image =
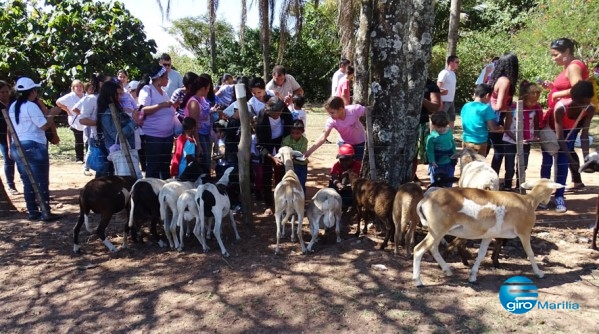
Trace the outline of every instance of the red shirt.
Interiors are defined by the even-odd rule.
[[[587,80],[589,76],[589,72],[587,67],[582,61],[578,60],[573,60],[556,78],[553,83],[553,87],[550,92],[548,98],[548,102],[549,108],[554,108],[556,101],[553,101],[552,95],[556,92],[570,89],[572,87],[568,78],[567,77],[567,71],[570,66],[575,65],[579,66],[582,70],[582,79]]]
[[[341,175],[345,170],[342,169],[341,165],[338,160],[333,166],[331,170],[331,175]],[[350,168],[356,175],[360,175],[361,163],[362,162],[354,160]]]

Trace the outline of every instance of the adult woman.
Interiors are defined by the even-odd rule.
[[[511,53],[500,56],[493,72],[491,86],[494,88],[491,96],[491,108],[495,111],[497,118],[497,125],[503,125],[503,121],[506,113],[511,111],[512,101],[516,90],[516,86],[519,74],[519,65],[517,56]],[[493,170],[499,174],[504,155],[504,143],[502,139],[503,133],[491,132],[489,135],[489,139],[494,150],[491,166]]]
[[[70,128],[74,134],[75,142],[75,154],[76,162],[82,164],[84,161],[84,144],[83,135],[84,125],[81,124],[79,120],[80,116],[78,109],[74,110],[73,109],[76,104],[84,95],[84,90],[83,83],[79,80],[73,80],[71,84],[71,92],[59,98],[56,102],[57,106],[66,112],[68,116],[67,118]]]
[[[275,97],[273,97],[266,102],[266,106],[259,114],[256,121],[256,135],[257,141],[256,146],[261,157],[262,169],[264,184],[264,201],[267,206],[271,206],[274,204],[273,189],[273,173],[275,173],[275,182],[276,184],[282,177],[282,162],[274,157],[281,146],[282,139],[290,134],[293,123],[293,117],[284,102]],[[281,168],[279,171],[275,172],[274,168]]]
[[[72,110],[76,113],[80,115],[80,123],[85,126],[84,132],[84,136],[90,140],[96,139],[97,135],[96,122],[97,116],[97,96],[99,93],[101,87],[106,78],[103,74],[95,73],[90,76],[88,93],[76,103]],[[105,176],[103,172],[101,171],[96,173],[96,177]],[[84,174],[88,175],[89,168],[85,165],[84,170]]]
[[[210,134],[211,130],[210,113],[210,106],[206,98],[210,85],[209,79],[199,75],[193,82],[191,82],[181,105],[184,110],[184,116],[193,118],[196,122],[197,129],[196,138],[196,143],[199,143],[199,148],[196,155],[201,156],[202,167],[205,172],[209,173],[211,165],[210,146]]]
[[[129,92],[129,88],[128,83],[129,83],[128,78],[128,73],[123,69],[119,69],[117,72],[117,79],[121,87],[124,91],[128,93]]]
[[[563,66],[563,70],[556,78],[553,82],[545,81],[543,86],[550,89],[548,100],[549,109],[553,109],[559,100],[565,98],[569,98],[571,89],[578,81],[586,80],[589,76],[589,72],[587,66],[581,61],[574,57],[574,53],[576,46],[576,42],[566,38],[561,38],[552,42],[550,46],[550,52],[552,60],[559,66]],[[580,188],[584,187],[580,174],[577,169],[573,165],[570,169],[572,180],[571,188]],[[579,165],[579,158],[572,148],[572,156],[577,165]]]
[[[9,144],[7,138],[8,132],[6,120],[2,114],[0,117],[0,153],[2,154],[4,161],[4,172],[9,193],[13,195],[20,194],[16,189],[14,180],[15,172],[15,162],[11,158],[9,154]],[[11,88],[7,82],[0,80],[0,109],[8,109],[11,103]]]
[[[39,105],[43,102],[38,100],[37,88],[42,87],[29,78],[23,77],[16,82],[17,100],[9,107],[9,116],[18,137],[25,156],[21,157],[14,143],[12,143],[10,150],[11,157],[15,160],[24,186],[24,196],[30,220],[55,221],[62,217],[49,213],[49,156],[45,131],[51,128],[54,123],[53,119],[60,112],[60,108],[52,108],[46,116]],[[37,203],[32,184],[26,172],[25,165],[25,159],[31,169],[34,180],[40,192],[43,203]],[[42,215],[39,208],[43,206],[47,208]]]
[[[565,185],[568,169],[568,164],[577,169],[579,168],[579,164],[572,153],[574,142],[581,128],[581,142],[582,152],[586,157],[589,153],[589,143],[588,136],[589,128],[595,109],[591,104],[591,99],[594,95],[593,85],[587,81],[579,81],[570,90],[571,99],[561,99],[556,103],[554,109],[549,110],[548,125],[555,130],[560,148],[557,158],[557,165],[556,182]],[[551,168],[553,159],[547,152],[543,151],[543,158],[541,168],[541,177],[546,178],[550,178]],[[564,187],[555,191],[556,212],[566,212],[566,208],[564,194]]]
[[[135,150],[135,130],[139,127],[122,107],[120,101],[120,95],[126,94],[120,85],[112,81],[110,81],[103,84],[97,99],[98,117],[98,133],[103,133],[103,144],[107,151],[116,143],[118,133],[114,123],[109,105],[114,104],[117,110],[117,114],[119,118],[122,132],[127,140],[132,155],[137,155],[137,150]]]
[[[145,135],[146,167],[146,177],[152,177],[166,179],[170,177],[170,164],[173,146],[173,126],[174,110],[167,94],[163,91],[162,87],[166,86],[168,82],[168,73],[165,67],[159,66],[154,66],[150,72],[150,84],[146,85],[139,91],[138,104],[144,106],[142,110],[144,114],[143,127],[143,131]]]

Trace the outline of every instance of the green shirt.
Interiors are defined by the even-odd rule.
[[[286,146],[290,147],[294,150],[299,152],[304,153],[307,151],[308,145],[308,140],[305,136],[301,136],[299,140],[295,141],[291,136],[292,135],[287,135],[289,136],[284,137],[282,141],[281,146]],[[307,165],[307,160],[303,161],[294,160],[294,164],[301,165]]]

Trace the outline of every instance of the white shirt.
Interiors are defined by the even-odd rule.
[[[439,73],[437,81],[443,83],[442,88],[447,89],[448,93],[445,95],[441,95],[441,100],[444,102],[453,102],[455,96],[457,79],[454,71],[449,70],[445,69]]]
[[[80,110],[80,118],[86,118],[95,121],[97,120],[97,96],[94,94],[90,94],[85,96],[77,102],[73,108]],[[90,131],[86,133],[89,138],[95,138],[97,135],[97,130],[96,126],[87,126],[86,128]]]
[[[45,136],[45,132],[40,128],[47,124],[46,118],[37,104],[31,101],[27,101],[21,105],[19,115],[19,123],[16,122],[15,113],[16,102],[12,103],[9,109],[9,116],[16,133],[21,141],[34,141],[45,145],[47,144],[47,140]]]
[[[332,85],[331,96],[335,96],[335,95],[337,91],[338,84],[341,78],[343,78],[346,74],[340,71],[342,70],[338,69],[333,75],[332,80]]]
[[[285,80],[281,86],[278,86],[272,78],[266,85],[266,90],[270,90],[279,93],[284,99],[286,96],[293,95],[293,91],[300,89],[301,87],[294,78],[294,77],[286,73]]]
[[[168,73],[168,83],[164,88],[163,86],[163,90],[167,93],[168,97],[171,97],[174,92],[177,88],[181,88],[184,87],[181,74],[175,70],[171,69]]]
[[[73,128],[82,132],[85,127],[84,125],[80,124],[79,120],[80,116],[72,111],[77,102],[82,99],[74,92],[71,92],[61,97],[57,100],[57,104],[63,105],[67,108],[68,112],[68,124]]]

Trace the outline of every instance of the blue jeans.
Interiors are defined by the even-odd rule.
[[[435,183],[435,175],[439,173],[443,173],[449,178],[450,178],[454,177],[455,171],[455,166],[451,163],[447,164],[444,164],[436,166],[438,167],[434,167],[431,165],[429,165],[429,170],[431,183]],[[445,187],[451,188],[454,184],[451,182],[449,182],[442,186]]]
[[[299,181],[302,186],[304,193],[304,197],[306,193],[306,184],[308,171],[308,167],[309,166],[305,165],[294,164],[294,171],[298,177]]]
[[[173,143],[173,137],[169,136],[163,138],[146,135],[146,143],[145,147],[146,155],[146,177],[150,177],[159,178],[165,180],[170,178],[170,163],[172,155]]]
[[[15,171],[15,161],[10,158],[8,153],[10,148],[7,144],[0,143],[0,152],[4,159],[4,171],[6,178],[7,185],[9,189],[16,189],[14,181]]]
[[[29,164],[35,181],[38,185],[41,196],[44,203],[37,203],[33,187],[26,172],[24,162],[18,154],[16,147],[12,144],[11,148],[11,154],[15,161],[24,186],[24,197],[26,202],[26,206],[30,217],[39,216],[41,205],[47,205],[49,209],[49,158],[47,146],[34,141],[22,141],[21,144],[25,157]]]
[[[504,149],[504,157],[505,161],[504,168],[505,166],[504,184],[504,188],[512,188],[512,181],[516,170],[515,166],[516,164],[517,146],[518,145],[506,142]],[[525,172],[527,168],[530,151],[530,144],[523,144],[523,152],[524,162],[523,171]],[[519,187],[520,181],[519,183],[518,175],[516,175],[517,182],[516,187]]]
[[[565,186],[568,174],[569,165],[569,161],[565,153],[560,150],[557,155],[557,159],[556,174],[555,182],[559,183]],[[540,172],[542,178],[551,179],[551,169],[553,165],[553,157],[546,152],[542,150],[542,162]],[[569,150],[573,150],[575,138],[576,138],[579,130],[574,130],[571,135],[567,139],[566,143]],[[555,197],[564,197],[565,188],[555,190]],[[565,129],[563,134],[564,138],[568,135],[569,129]]]
[[[210,172],[211,168],[211,160],[212,152],[211,147],[212,149],[210,134],[205,135],[201,134],[199,134],[199,139],[200,143],[199,144],[202,150],[201,160],[204,170]]]

